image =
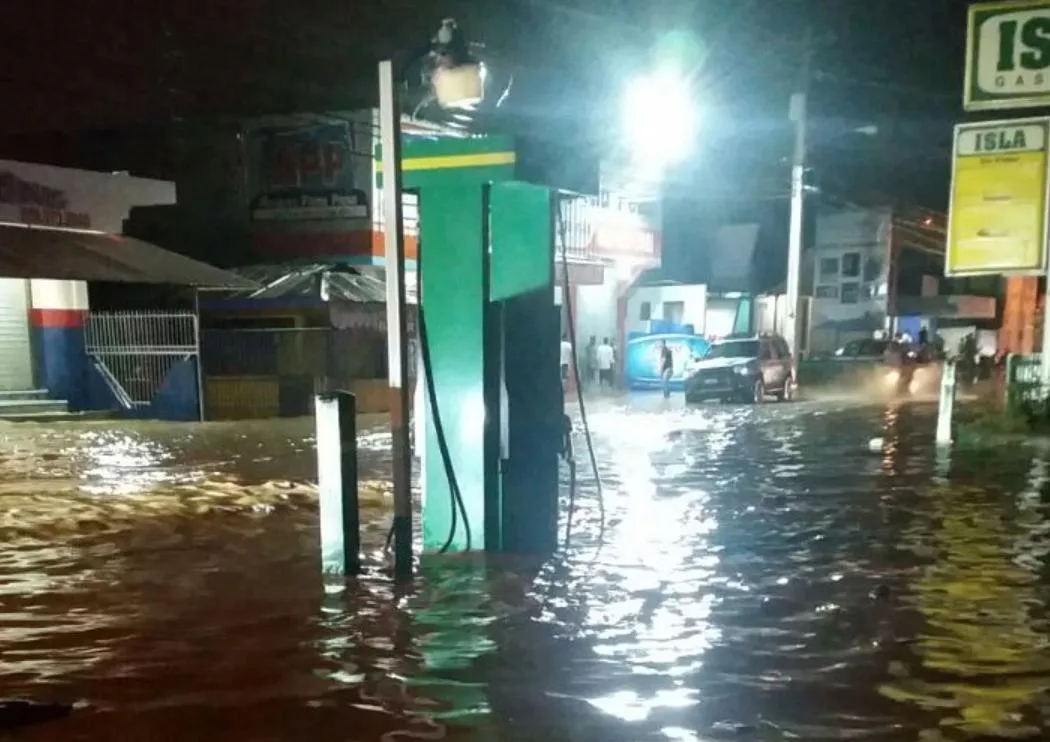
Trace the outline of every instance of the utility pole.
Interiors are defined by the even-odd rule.
[[[811,72],[812,48],[812,29],[807,29],[804,40],[803,56],[798,89],[791,97],[789,116],[794,125],[794,142],[791,175],[791,193],[788,262],[786,283],[787,319],[785,338],[796,365],[798,361],[798,346],[800,277],[804,236],[804,214],[806,154],[807,97]]]

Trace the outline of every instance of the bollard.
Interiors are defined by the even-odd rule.
[[[360,572],[360,535],[357,466],[356,431],[356,400],[353,394],[343,391],[315,395],[315,409],[322,568],[324,573],[352,575]]]
[[[940,388],[936,436],[935,442],[937,446],[950,446],[952,442],[952,422],[956,383],[956,363],[950,360],[945,362],[942,373],[942,378]]]

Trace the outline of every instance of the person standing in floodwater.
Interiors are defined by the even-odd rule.
[[[560,347],[560,360],[561,376],[563,388],[567,387],[569,379],[570,365],[573,359],[572,345],[569,340],[567,334],[563,334]]]
[[[662,382],[663,394],[665,399],[670,398],[670,382],[673,375],[673,358],[672,353],[665,340],[662,340],[660,348],[660,374]]]
[[[615,353],[613,348],[609,342],[608,338],[603,338],[602,342],[596,347],[596,358],[597,362],[600,386],[604,389],[613,387],[613,369],[615,362]]]
[[[596,336],[591,336],[586,347],[582,361],[582,379],[585,387],[593,386],[595,380],[597,369],[597,340]]]

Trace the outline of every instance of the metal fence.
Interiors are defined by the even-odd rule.
[[[126,408],[148,405],[161,387],[175,364],[197,356],[197,315],[191,312],[129,312],[89,312],[85,329],[86,352],[117,399]]]

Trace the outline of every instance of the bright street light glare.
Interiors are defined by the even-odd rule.
[[[663,70],[636,78],[629,83],[623,96],[623,133],[634,160],[646,170],[659,171],[686,158],[693,150],[697,124],[695,107],[687,80],[670,70]]]

